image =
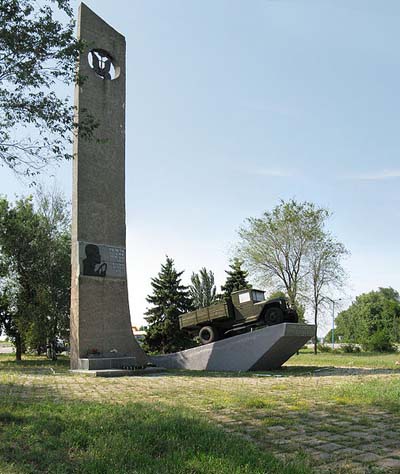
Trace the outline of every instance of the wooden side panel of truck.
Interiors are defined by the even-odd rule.
[[[179,321],[181,330],[183,327],[188,328],[193,327],[214,321],[219,321],[229,319],[230,315],[227,302],[215,304],[205,308],[201,308],[192,312],[184,314],[179,316]]]

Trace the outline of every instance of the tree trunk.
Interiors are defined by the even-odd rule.
[[[314,309],[314,322],[315,326],[314,331],[314,353],[316,356],[317,352],[317,331],[318,313],[318,309],[316,306]]]
[[[16,337],[15,335],[15,343],[14,341],[16,352],[16,361],[21,361],[22,359],[22,340],[20,334],[17,333]]]
[[[54,339],[51,344],[52,348],[51,355],[51,360],[55,361],[56,359],[57,361],[57,343]]]
[[[47,343],[47,349],[46,354],[48,359],[53,360],[57,360],[56,343],[56,341],[52,340]]]

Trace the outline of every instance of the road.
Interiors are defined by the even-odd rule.
[[[14,352],[14,347],[12,346],[4,345],[0,343],[0,354],[9,354]]]

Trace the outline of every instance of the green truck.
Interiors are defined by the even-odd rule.
[[[179,316],[179,320],[180,328],[186,330],[194,335],[198,334],[201,343],[206,344],[262,326],[269,326],[285,322],[298,323],[298,315],[296,311],[290,307],[286,298],[277,298],[266,301],[264,291],[254,289],[238,290],[232,293],[230,298],[207,307],[188,313]]]

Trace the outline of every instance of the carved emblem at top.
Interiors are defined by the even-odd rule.
[[[106,80],[111,80],[115,78],[115,69],[113,66],[113,62],[111,57],[106,51],[99,49],[94,49],[89,52],[89,64],[98,76]]]

